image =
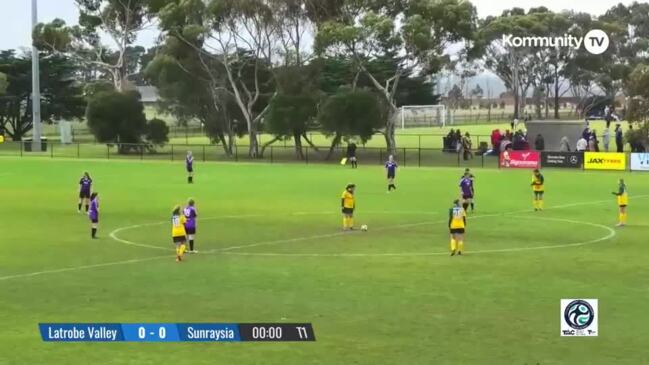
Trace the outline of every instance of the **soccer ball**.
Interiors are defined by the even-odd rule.
[[[362,231],[366,231],[368,230],[368,226],[367,225],[363,225],[360,227]]]

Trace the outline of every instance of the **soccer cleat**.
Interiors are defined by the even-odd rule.
[[[618,227],[623,227],[626,225],[623,223],[619,223],[615,226]]]
[[[450,256],[455,256],[456,252],[454,251],[452,251]]]
[[[458,251],[458,255],[462,255],[462,252],[460,251]]]

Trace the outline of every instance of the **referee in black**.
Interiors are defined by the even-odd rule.
[[[357,159],[356,154],[357,146],[353,141],[347,145],[347,158],[351,163],[352,168],[357,168]]]

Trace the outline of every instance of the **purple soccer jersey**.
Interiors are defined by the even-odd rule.
[[[193,163],[194,161],[193,156],[187,156],[186,159],[186,167],[188,171],[191,171],[193,168]]]
[[[197,212],[195,208],[191,206],[187,206],[184,210],[183,212],[185,216],[186,220],[185,225],[185,229],[194,229],[196,228],[196,224]]]
[[[81,178],[79,182],[80,188],[80,192],[89,194],[90,192],[92,183],[92,179],[89,178],[85,176]]]
[[[93,221],[97,221],[99,216],[99,207],[98,198],[96,198],[91,201],[90,207],[88,213],[89,219]]]
[[[469,178],[462,178],[460,185],[461,191],[463,196],[468,197],[473,195],[473,181]]]

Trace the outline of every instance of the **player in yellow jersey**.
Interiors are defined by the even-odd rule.
[[[176,261],[178,262],[182,261],[183,256],[186,250],[186,235],[185,226],[186,219],[184,215],[181,211],[181,206],[177,206],[173,208],[172,217],[172,240],[176,247]]]
[[[617,204],[619,208],[619,221],[617,225],[619,227],[625,226],[627,221],[628,192],[625,183],[623,179],[619,179],[619,184],[617,192],[613,192],[612,194],[617,196]]]
[[[544,177],[538,169],[535,169],[534,172],[531,185],[533,189],[534,195],[533,206],[535,211],[543,210],[544,206],[544,200],[543,202],[544,194]]]
[[[343,230],[353,230],[354,226],[353,215],[355,207],[355,199],[354,195],[355,189],[355,184],[348,184],[342,194],[341,199],[341,203],[343,218]]]
[[[464,237],[466,226],[466,213],[459,200],[459,198],[453,202],[453,207],[449,211],[450,246],[451,256],[456,254],[461,255],[464,249]]]

